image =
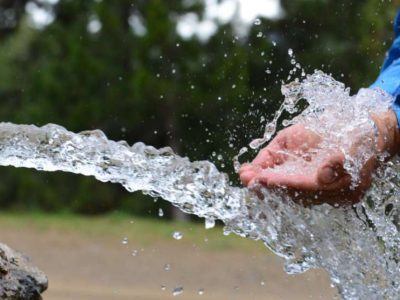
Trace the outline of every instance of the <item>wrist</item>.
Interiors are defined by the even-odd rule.
[[[377,131],[377,141],[376,139],[377,149],[378,153],[389,153],[390,156],[392,156],[399,152],[400,148],[400,131],[398,127],[397,119],[396,114],[391,110],[381,113],[377,113],[371,114],[371,118],[375,124]]]

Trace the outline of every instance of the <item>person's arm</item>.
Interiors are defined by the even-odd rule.
[[[374,122],[378,132],[377,139],[377,148],[378,152],[382,153],[387,152],[391,156],[399,153],[400,147],[400,131],[398,125],[398,118],[394,110],[390,110],[383,113],[377,114],[373,114],[371,117]]]
[[[388,51],[379,75],[375,82],[369,88],[379,88],[383,90],[394,97],[394,101],[392,105],[392,109],[395,114],[397,118],[397,124],[400,129],[400,9],[395,17],[394,24],[394,30],[395,36],[392,44]]]

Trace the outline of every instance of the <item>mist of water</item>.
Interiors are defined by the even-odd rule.
[[[399,183],[400,165],[397,158],[382,164],[374,179],[373,185],[361,203],[351,207],[337,208],[327,205],[321,205],[308,208],[296,204],[282,191],[267,190],[260,187],[264,200],[260,199],[253,190],[232,186],[226,174],[220,173],[212,163],[207,161],[191,162],[188,158],[180,157],[169,148],[157,149],[139,142],[131,146],[124,142],[109,141],[101,131],[87,131],[76,134],[56,125],[51,124],[41,127],[0,123],[0,165],[32,168],[44,171],[62,171],[91,176],[103,182],[121,183],[129,192],[138,191],[167,200],[185,212],[205,218],[207,227],[211,227],[217,219],[224,222],[226,232],[261,241],[278,255],[285,259],[285,270],[291,274],[300,273],[312,268],[325,268],[329,273],[332,281],[344,299],[395,299],[400,292],[399,253],[400,240],[398,218],[400,187]],[[373,132],[373,124],[368,116],[371,111],[383,111],[387,109],[392,99],[383,92],[363,89],[355,96],[350,96],[349,90],[322,72],[317,72],[301,82],[296,81],[281,88],[286,99],[273,122],[268,125],[263,139],[253,142],[251,146],[256,147],[269,140],[275,132],[280,115],[285,110],[294,114],[302,98],[307,101],[308,107],[294,119],[282,122],[286,125],[302,122],[320,134],[329,136],[330,142],[323,146],[327,149],[338,144],[346,156],[346,167],[353,177],[357,178],[361,164],[372,154],[368,143],[374,143],[373,134],[367,142],[363,155],[355,156],[351,154],[353,136],[365,136],[365,132]]]

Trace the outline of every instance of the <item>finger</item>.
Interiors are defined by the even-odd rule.
[[[291,189],[308,190],[313,191],[318,190],[319,186],[318,182],[316,178],[315,174],[299,175],[291,175],[275,173],[268,171],[263,171],[254,177],[254,180],[269,188],[278,187],[285,187]]]
[[[261,167],[258,166],[251,163],[247,163],[243,165],[242,165],[238,172],[240,176],[245,173],[251,172],[253,173],[257,173],[261,171],[262,170]]]
[[[260,168],[251,164],[245,164],[247,165],[243,165],[239,171],[239,173],[240,179],[243,185],[248,186],[250,181],[260,172]]]
[[[262,168],[270,168],[280,164],[285,161],[285,156],[279,152],[286,149],[287,145],[287,139],[285,135],[279,135],[273,139],[269,144],[269,145],[261,150],[253,161],[252,163],[261,167]]]
[[[241,174],[240,175],[240,179],[243,185],[248,186],[250,182],[256,175],[257,174],[251,171],[247,171],[249,172],[245,172]]]
[[[330,154],[328,158],[324,161],[318,169],[318,180],[323,184],[328,184],[332,183],[345,172],[344,167],[343,168],[345,158],[344,154],[340,151],[338,151],[331,154]]]
[[[283,163],[286,159],[286,155],[282,154],[282,150],[285,150],[277,147],[277,145],[271,145],[273,146],[268,146],[262,150],[260,152],[253,161],[252,163],[264,169],[271,168],[277,165],[279,165]]]
[[[344,168],[345,155],[341,151],[337,151],[329,156],[329,158],[323,163],[321,165],[318,169],[317,174],[317,179],[319,183],[321,190],[335,190],[343,188],[347,188],[351,183],[351,177]]]
[[[244,163],[240,166],[239,173],[240,173],[253,169],[255,168],[253,167],[255,167],[253,163]]]

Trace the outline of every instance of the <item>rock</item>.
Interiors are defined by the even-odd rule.
[[[5,300],[38,300],[42,299],[41,294],[43,292],[47,289],[48,284],[48,280],[46,275],[35,267],[31,265],[29,259],[25,256],[18,252],[1,243],[0,244],[0,299]]]

